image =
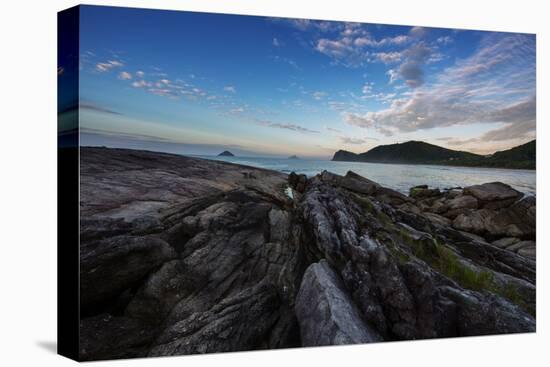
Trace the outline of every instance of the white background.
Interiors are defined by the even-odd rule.
[[[56,11],[78,4],[73,1],[52,0],[35,2],[11,0],[2,2],[0,26],[0,160],[0,366],[34,366],[69,365],[75,363],[55,354],[56,330],[56,41]],[[194,0],[116,1],[92,1],[97,4],[147,7],[368,22],[537,33],[537,123],[538,156],[537,183],[538,214],[537,334],[468,338],[427,341],[384,343],[373,345],[286,350],[271,352],[256,352],[102,362],[93,365],[104,366],[174,366],[178,365],[225,366],[275,366],[346,365],[381,366],[397,364],[431,366],[524,366],[549,365],[550,359],[548,283],[549,241],[549,160],[549,122],[550,16],[544,0],[489,1],[475,0],[436,1],[404,0],[353,1],[349,0],[316,1],[282,0]]]

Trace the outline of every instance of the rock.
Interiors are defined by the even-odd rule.
[[[80,265],[80,294],[81,306],[86,309],[99,303],[107,301],[115,297],[124,290],[133,286],[163,263],[176,257],[176,253],[166,242],[155,236],[129,236],[123,235],[101,240],[92,244],[81,246]]]
[[[475,197],[482,202],[482,207],[489,209],[499,209],[510,205],[522,196],[520,192],[505,184],[500,182],[494,182],[490,183],[487,183],[480,185],[469,186],[464,189],[464,193]]]
[[[454,198],[448,201],[447,202],[447,206],[448,210],[465,209],[477,209],[478,207],[478,202],[476,198],[472,196],[468,195],[462,195]]]
[[[515,202],[507,209],[502,209],[493,217],[489,227],[487,228],[490,233],[496,236],[502,236],[519,237],[523,239],[534,239],[536,235],[536,199],[532,196],[527,196]]]
[[[303,174],[296,174],[295,172],[291,172],[289,175],[288,180],[290,187],[300,193],[303,193],[307,184],[307,176]]]
[[[533,241],[521,241],[506,247],[506,250],[514,252],[518,252],[518,250],[529,247],[530,248],[535,248],[536,246],[535,242]]]
[[[434,213],[426,212],[424,214],[425,218],[426,217],[433,223],[442,226],[450,226],[452,222],[451,221],[451,220],[443,216]]]
[[[81,148],[81,284],[80,357],[86,360],[296,347],[304,345],[321,345],[534,331],[535,320],[536,270],[534,242],[524,243],[513,252],[503,249],[506,237],[525,241],[535,241],[536,199],[527,195],[506,207],[492,209],[476,197],[478,209],[460,191],[413,199],[349,171],[344,177],[327,172],[310,178],[218,161],[123,149]],[[452,222],[448,217],[450,201],[461,211]],[[283,189],[292,189],[293,199],[289,199]]]
[[[485,234],[490,226],[492,220],[495,215],[495,213],[486,209],[482,209],[466,214],[460,214],[454,219],[452,224],[453,228],[463,231],[470,232],[481,235]]]
[[[444,287],[442,290],[443,294],[452,300],[458,305],[457,325],[459,333],[463,335],[487,335],[505,333],[511,333],[534,332],[536,329],[536,324],[534,319],[516,306],[505,300],[490,294],[484,295],[470,291],[458,291],[450,287]]]
[[[235,157],[233,156],[235,155],[230,152],[226,150],[227,151],[224,151],[218,154],[218,156],[227,157]]]
[[[275,324],[279,315],[278,310],[280,303],[275,287],[264,284],[260,284],[252,288],[246,289],[234,296],[226,299],[208,309],[197,311],[181,321],[168,326],[153,343],[149,357],[173,355],[249,350],[258,346],[258,342],[265,339],[270,330]]]
[[[341,280],[338,276],[330,267],[326,261],[322,261],[311,265],[306,270],[296,301],[295,307],[301,334],[301,338],[303,346],[319,346],[349,344],[365,343],[381,341],[380,335],[363,321],[357,308],[348,294]]]
[[[492,246],[493,245],[499,248],[505,248],[510,246],[520,241],[520,239],[519,238],[511,237],[505,237],[498,240],[492,242]]]
[[[146,357],[149,350],[148,344],[155,334],[156,330],[145,324],[139,320],[126,317],[115,317],[109,314],[102,314],[87,318],[80,321],[79,345],[79,358],[83,361],[126,358],[133,358]]]
[[[409,191],[409,196],[416,199],[432,197],[441,195],[441,191],[437,188],[433,189],[429,189],[427,185],[420,185],[418,186],[412,187]]]
[[[524,247],[518,250],[517,254],[534,260],[535,258],[536,260],[536,247],[534,246],[530,247]]]
[[[453,227],[460,230],[470,232],[481,235],[487,235],[493,238],[512,237],[518,237],[524,239],[534,239],[536,232],[536,217],[535,210],[536,200],[532,197],[525,197],[511,205],[510,207],[496,211],[487,209],[482,209],[461,213],[453,220]]]

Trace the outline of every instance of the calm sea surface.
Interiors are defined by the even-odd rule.
[[[325,170],[342,175],[351,170],[382,185],[395,189],[403,193],[408,193],[409,188],[418,185],[427,184],[431,187],[445,188],[456,187],[463,187],[476,184],[498,181],[508,184],[520,191],[525,193],[536,194],[536,171],[484,168],[451,167],[447,166],[421,165],[389,164],[326,161],[322,160],[261,158],[251,157],[224,157],[200,156],[203,158],[212,159],[275,170],[287,173],[294,172],[313,176]]]

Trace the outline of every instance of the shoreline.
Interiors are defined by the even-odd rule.
[[[234,164],[224,161],[137,150],[82,147],[81,152],[81,271],[81,358],[85,360],[157,356],[403,340],[497,334],[535,332],[536,320],[536,236],[534,216],[536,201],[505,184],[485,184],[447,191],[420,186],[412,187],[408,196],[352,172],[340,176],[326,171],[311,177]]]

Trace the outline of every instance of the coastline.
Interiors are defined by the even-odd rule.
[[[476,185],[458,190],[440,190],[418,185],[406,195],[351,172],[341,176],[325,171],[313,177],[200,158],[139,150],[81,147],[81,358],[86,360],[357,343],[535,331],[536,267],[535,199],[503,184]]]

